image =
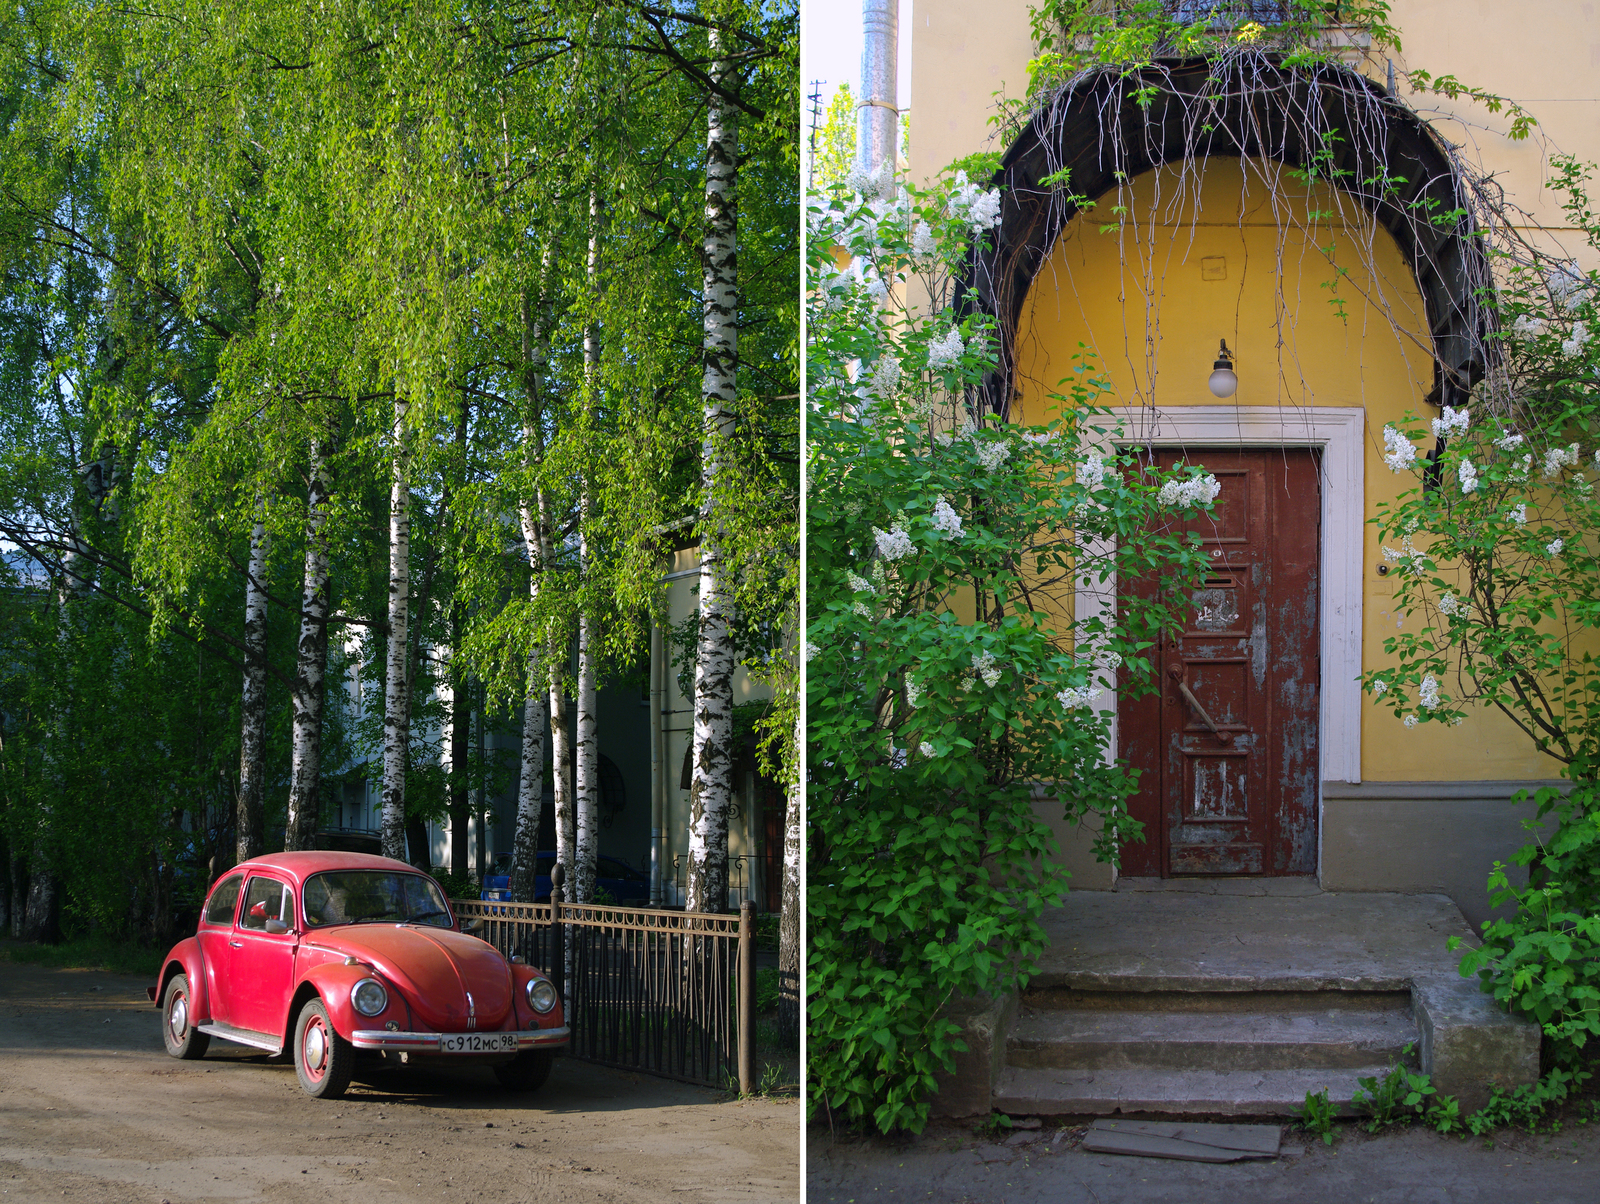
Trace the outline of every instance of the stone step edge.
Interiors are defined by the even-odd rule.
[[[1388,1066],[1336,1070],[1214,1071],[1102,1070],[1087,1072],[1007,1067],[993,1090],[993,1109],[1011,1115],[1107,1115],[1119,1112],[1164,1115],[1299,1116],[1307,1093],[1327,1089],[1336,1114],[1347,1117],[1358,1113],[1350,1102],[1361,1077],[1386,1075]]]

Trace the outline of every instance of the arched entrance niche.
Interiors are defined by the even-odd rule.
[[[1010,419],[1044,422],[1055,405],[1049,399],[1080,363],[1091,362],[1110,387],[1101,402],[1140,409],[1198,405],[1365,407],[1376,429],[1417,409],[1435,383],[1435,360],[1424,299],[1398,244],[1349,193],[1320,181],[1299,180],[1282,163],[1215,156],[1184,167],[1166,164],[1119,186],[1066,223],[1019,308],[1013,341]],[[1223,338],[1235,359],[1238,391],[1226,400],[1213,397],[1206,383]]]
[[[1060,235],[1083,211],[1079,198],[1101,199],[1161,166],[1217,160],[1272,162],[1332,180],[1386,231],[1421,296],[1434,375],[1429,399],[1436,404],[1463,404],[1466,390],[1483,375],[1486,337],[1493,320],[1479,293],[1493,285],[1488,262],[1470,223],[1468,198],[1450,150],[1413,111],[1371,80],[1340,66],[1288,67],[1261,53],[1235,52],[1216,62],[1164,62],[1127,75],[1108,69],[1089,73],[1048,101],[1007,149],[996,181],[1003,186],[1001,220],[991,248],[974,262],[968,276],[969,299],[997,317],[1000,329],[1000,371],[982,387],[985,408],[1006,416],[1017,398],[1020,320],[1035,281],[1051,262]],[[1095,225],[1119,220],[1102,208],[1087,217]],[[1141,89],[1154,89],[1147,106],[1135,98]],[[1064,177],[1067,185],[1040,183]]]

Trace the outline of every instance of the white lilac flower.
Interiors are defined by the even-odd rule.
[[[1513,471],[1518,478],[1526,478],[1531,471],[1531,467],[1534,459],[1533,454],[1530,452],[1524,454],[1521,459],[1519,467]]]
[[[1396,549],[1386,546],[1382,546],[1382,552],[1383,558],[1390,563],[1396,563],[1400,561],[1402,553]]]
[[[865,276],[865,291],[874,302],[882,302],[887,298],[888,292],[887,286],[875,271]]]
[[[985,684],[991,688],[998,684],[1001,676],[1001,670],[993,654],[986,650],[979,654],[974,654],[971,659],[974,671],[981,677]]]
[[[1408,728],[1413,728],[1417,726],[1419,721],[1418,717],[1414,714],[1409,714],[1404,717],[1403,721],[1403,725]]]
[[[1512,433],[1505,433],[1494,440],[1495,446],[1503,451],[1512,451],[1524,442],[1524,435]]]
[[[1578,356],[1591,336],[1584,322],[1579,321],[1574,324],[1571,337],[1561,343],[1561,350],[1564,357],[1571,358]]]
[[[897,522],[887,532],[874,527],[872,528],[878,551],[883,558],[891,562],[905,556],[914,554],[916,550],[915,546],[904,526]]]
[[[1447,616],[1456,615],[1461,609],[1461,605],[1458,599],[1452,594],[1446,593],[1438,600],[1438,611]]]
[[[952,328],[945,335],[930,342],[928,348],[928,366],[930,370],[936,371],[957,365],[966,349],[959,332],[956,328]]]
[[[1440,703],[1438,683],[1435,677],[1429,673],[1421,680],[1419,691],[1419,704],[1427,709],[1436,709]]]
[[[920,708],[924,692],[923,687],[916,681],[909,671],[905,676],[905,693],[907,702],[910,707],[914,709]]]
[[[872,594],[876,592],[872,584],[867,580],[852,572],[847,572],[847,580],[852,592]]]
[[[1039,446],[1047,446],[1054,441],[1056,432],[1026,432],[1021,435],[1022,441]]]
[[[1372,692],[1376,695],[1381,695],[1387,692],[1389,686],[1385,680],[1379,679],[1372,682]]]
[[[1545,453],[1543,465],[1543,475],[1546,480],[1556,478],[1565,468],[1576,466],[1580,460],[1578,443],[1573,443],[1565,447],[1552,447]]]
[[[931,228],[927,222],[919,220],[914,227],[912,238],[912,253],[917,256],[932,256],[936,251],[937,247]]]
[[[1525,502],[1520,502],[1508,512],[1510,517],[1517,526],[1525,526],[1527,518],[1527,508]]]
[[[1011,450],[1010,446],[1002,440],[998,440],[979,444],[975,449],[977,458],[982,469],[987,472],[992,472],[1010,456]]]
[[[1552,557],[1559,555],[1562,551],[1564,546],[1564,541],[1562,537],[1558,537],[1545,546],[1546,553]]]
[[[937,751],[931,743],[924,741],[919,744],[919,751],[922,756],[930,759],[935,758],[939,755]]]
[[[1391,426],[1386,425],[1383,431],[1383,435],[1386,451],[1384,458],[1385,462],[1393,471],[1398,472],[1409,468],[1415,460],[1416,452],[1414,445],[1397,430]]]
[[[947,540],[957,540],[965,536],[960,515],[940,496],[936,498],[932,516],[932,526]]]
[[[1464,715],[1456,715],[1450,719],[1450,725],[1453,727],[1460,726],[1464,721]]]
[[[942,447],[948,448],[954,443],[954,437],[949,431],[941,431],[935,434],[935,441]]]
[[[1077,474],[1078,482],[1092,489],[1098,488],[1102,482],[1107,470],[1104,460],[1098,455],[1090,453],[1079,468]]]
[[[1595,470],[1600,473],[1600,449],[1595,450],[1594,457],[1593,456]]]
[[[1060,692],[1056,696],[1064,709],[1070,710],[1089,706],[1101,691],[1092,686],[1069,687]]]
[[[1431,421],[1432,434],[1439,438],[1447,437],[1453,433],[1463,433],[1467,430],[1470,418],[1470,411],[1466,409],[1458,411],[1448,405],[1443,407],[1442,416]]]
[[[1575,260],[1553,266],[1546,275],[1546,283],[1553,298],[1560,303],[1570,312],[1576,309],[1583,303],[1588,291],[1587,279]]]
[[[1462,492],[1467,495],[1475,492],[1478,486],[1478,474],[1470,459],[1463,457],[1460,461],[1458,467],[1458,478]]]
[[[853,604],[851,609],[855,614],[864,619],[871,620],[875,617],[870,610],[864,603],[858,601]]]
[[[820,650],[817,645],[807,640],[804,644],[804,658],[808,662],[814,659]]]
[[[1190,506],[1202,502],[1210,504],[1220,492],[1220,484],[1212,473],[1183,479],[1173,478],[1164,484],[1158,494],[1158,500],[1166,505]]]
[[[1512,332],[1519,337],[1528,338],[1536,338],[1542,336],[1545,331],[1545,322],[1528,314],[1521,314],[1512,324]]]
[[[902,373],[901,365],[897,357],[890,353],[884,353],[879,358],[872,373],[872,391],[879,399],[886,400],[892,398],[898,388]]]
[[[955,188],[949,201],[948,209],[950,216],[967,224],[975,235],[999,224],[1000,210],[1000,195],[998,190],[983,191],[978,185],[969,183],[965,171],[958,171],[955,181]]]

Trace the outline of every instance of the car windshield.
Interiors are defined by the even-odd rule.
[[[388,871],[350,870],[318,873],[307,882],[304,892],[304,904],[307,924],[311,927],[377,921],[400,923],[411,922],[449,928],[451,921],[444,897],[435,883],[422,875]]]

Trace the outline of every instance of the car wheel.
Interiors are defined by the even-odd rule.
[[[304,1090],[315,1098],[332,1099],[343,1095],[350,1082],[356,1050],[335,1029],[321,1000],[312,998],[301,1010],[295,1028],[294,1058],[298,1079]]]
[[[210,1036],[196,1029],[187,975],[177,974],[169,981],[163,998],[162,1011],[164,1044],[168,1054],[178,1059],[191,1060],[203,1057],[209,1045]]]
[[[495,1065],[493,1069],[496,1076],[505,1087],[518,1091],[533,1091],[542,1086],[548,1077],[551,1070],[554,1055],[549,1051],[532,1050],[521,1053],[509,1062]]]

